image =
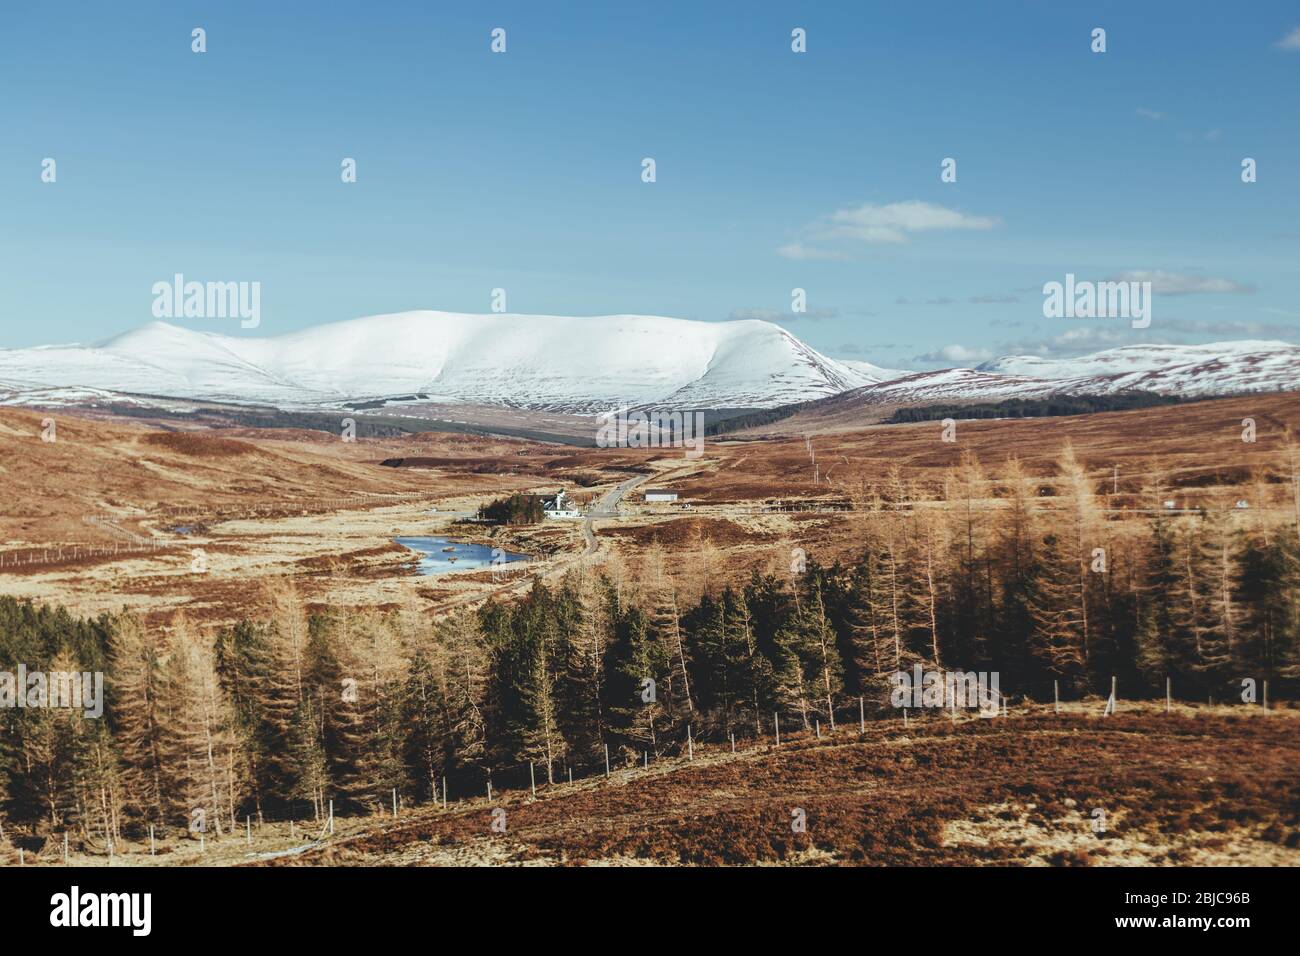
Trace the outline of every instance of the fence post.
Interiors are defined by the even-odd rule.
[[[735,751],[735,735],[733,731],[730,734],[731,751],[734,755]]]
[[[774,722],[776,746],[780,746],[779,712],[774,712]]]

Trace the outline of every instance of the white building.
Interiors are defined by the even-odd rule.
[[[579,518],[583,515],[576,507],[573,502],[566,497],[565,493],[562,489],[552,498],[543,497],[542,501],[545,518],[550,519]]]
[[[647,489],[645,493],[645,500],[647,503],[656,502],[675,502],[678,497],[677,492],[664,489]]]

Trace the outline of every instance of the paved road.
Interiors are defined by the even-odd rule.
[[[617,485],[596,501],[584,520],[582,530],[586,543],[586,548],[581,557],[588,557],[596,553],[598,546],[593,530],[593,521],[598,518],[609,518],[618,516],[618,506],[625,494],[641,484],[651,479],[655,475],[642,475],[627,480]]]

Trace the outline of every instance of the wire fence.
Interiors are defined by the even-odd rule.
[[[541,759],[488,767],[460,767],[427,781],[418,797],[409,786],[376,788],[366,796],[322,795],[318,802],[303,800],[273,809],[240,807],[204,815],[206,824],[199,830],[156,824],[131,829],[132,839],[115,844],[102,833],[13,839],[20,864],[68,862],[74,846],[78,857],[112,862],[116,857],[164,854],[186,842],[199,845],[200,852],[232,845],[263,846],[255,855],[262,858],[302,852],[330,843],[341,824],[348,836],[416,810],[440,809],[450,812],[554,794],[630,774],[682,769],[701,759],[747,755],[797,746],[855,742],[872,730],[909,730],[988,718],[1007,719],[1025,710],[1039,716],[1064,707],[1077,717],[1081,703],[1089,708],[1087,716],[1102,718],[1121,712],[1121,705],[1158,706],[1162,697],[1119,698],[1114,679],[1110,697],[1090,695],[1065,700],[1055,685],[1048,700],[1001,695],[1000,706],[992,711],[948,695],[940,705],[916,708],[887,706],[864,695],[839,701],[823,723],[821,711],[793,712],[778,710],[752,720],[692,722],[648,744],[623,738],[612,744],[602,743],[598,754],[579,760],[570,755],[548,761]],[[1266,679],[1256,700],[1232,705],[1264,713],[1293,706],[1292,702],[1271,699]],[[279,840],[289,839],[288,847],[266,850],[265,828],[280,826]],[[1166,681],[1165,710],[1196,703],[1172,696],[1172,678]],[[0,846],[8,836],[0,824]]]

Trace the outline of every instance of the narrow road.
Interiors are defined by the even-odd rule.
[[[581,557],[588,557],[596,553],[598,546],[593,529],[593,519],[616,517],[618,513],[618,506],[625,494],[655,476],[651,474],[627,479],[614,487],[594,503],[583,522],[582,530],[586,543],[586,548]]]

